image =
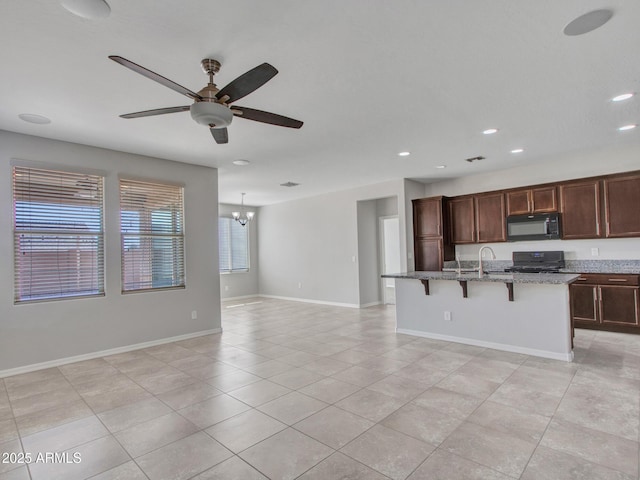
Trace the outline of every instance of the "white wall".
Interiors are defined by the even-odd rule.
[[[389,182],[262,207],[258,218],[259,232],[259,276],[260,294],[353,306],[360,306],[358,255],[358,225],[357,204],[358,200],[370,200],[394,196],[398,198],[398,212],[401,224],[401,245],[406,245],[404,186],[403,179]],[[404,259],[407,251],[402,251]]]
[[[580,178],[631,171],[640,169],[640,149],[632,146],[620,146],[602,150],[593,150],[585,152],[577,152],[560,157],[555,157],[532,165],[516,167],[496,172],[465,177],[426,185],[423,192],[425,197],[441,195],[453,196]],[[593,260],[616,259],[640,259],[640,238],[619,239],[562,240],[537,242],[515,242],[490,244],[495,252],[498,260],[511,260],[513,251],[530,250],[564,250],[566,259]],[[478,245],[460,245],[455,247],[462,260],[477,260]],[[597,247],[599,251],[599,256],[591,256],[591,249]]]
[[[73,356],[212,329],[220,328],[220,306],[217,243],[217,170],[93,147],[0,131],[0,232],[0,332],[0,371]],[[105,176],[105,297],[76,299],[13,305],[13,261],[11,167],[11,159],[21,159],[53,168],[90,169],[103,171]],[[185,224],[186,288],[121,295],[118,175],[154,180],[177,182],[185,184]],[[198,311],[197,320],[190,319],[192,310]]]
[[[259,278],[258,272],[259,268],[258,245],[258,225],[257,218],[260,216],[259,207],[245,206],[246,211],[252,211],[256,213],[254,219],[245,226],[249,232],[249,257],[250,267],[248,272],[229,273],[220,275],[220,294],[222,300],[233,298],[257,295],[259,292],[258,282]],[[231,216],[232,211],[240,211],[240,205],[219,204],[219,216]]]

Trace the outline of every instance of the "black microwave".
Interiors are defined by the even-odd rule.
[[[507,240],[510,241],[540,240],[561,239],[561,223],[559,213],[549,213],[507,216]]]

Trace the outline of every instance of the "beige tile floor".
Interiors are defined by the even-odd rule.
[[[396,334],[393,307],[376,307],[360,310],[256,298],[243,304],[223,303],[223,334],[212,335],[0,379],[0,453],[27,453],[64,452],[81,456],[81,463],[0,463],[0,480],[145,479],[390,479],[432,480],[493,479],[553,480],[592,479],[638,480],[640,405],[640,336],[577,330],[574,364]]]

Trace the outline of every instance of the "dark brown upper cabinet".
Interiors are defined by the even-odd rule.
[[[562,227],[562,239],[598,238],[603,236],[600,218],[600,179],[590,179],[590,180],[566,183],[559,185],[560,199],[560,207]]]
[[[465,244],[506,241],[505,218],[505,207],[504,194],[497,192],[453,198],[448,201],[448,211],[450,219],[451,233],[451,244]]]
[[[607,178],[603,181],[604,197],[605,225],[605,231],[606,237],[623,237],[640,236],[640,175],[633,175],[615,178]]]
[[[476,241],[480,243],[493,242],[502,242],[506,241],[505,211],[505,196],[501,193],[489,193],[475,196]]]
[[[437,271],[441,270],[445,261],[454,259],[454,247],[450,244],[449,235],[448,217],[445,213],[447,198],[443,196],[413,200],[413,220],[414,242],[415,271]]]
[[[476,243],[475,218],[475,209],[473,196],[466,196],[453,198],[448,201],[448,213],[451,231],[450,235],[452,244],[465,244]]]
[[[444,197],[429,198],[413,200],[414,226],[414,236],[423,237],[443,236],[443,201]]]
[[[506,192],[507,206],[507,215],[516,215],[537,213],[550,212],[554,212],[558,210],[556,186],[545,186],[543,187],[520,189]]]

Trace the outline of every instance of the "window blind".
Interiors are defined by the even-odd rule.
[[[104,180],[102,176],[15,166],[13,170],[14,264],[14,299],[16,303],[29,301],[104,294],[103,187]]]
[[[220,217],[218,222],[219,234],[219,269],[221,273],[241,272],[249,270],[249,243],[248,236],[249,224],[242,226],[239,222],[227,217]]]
[[[166,288],[185,287],[183,187],[173,185],[120,179],[121,248],[122,262],[122,292]]]

